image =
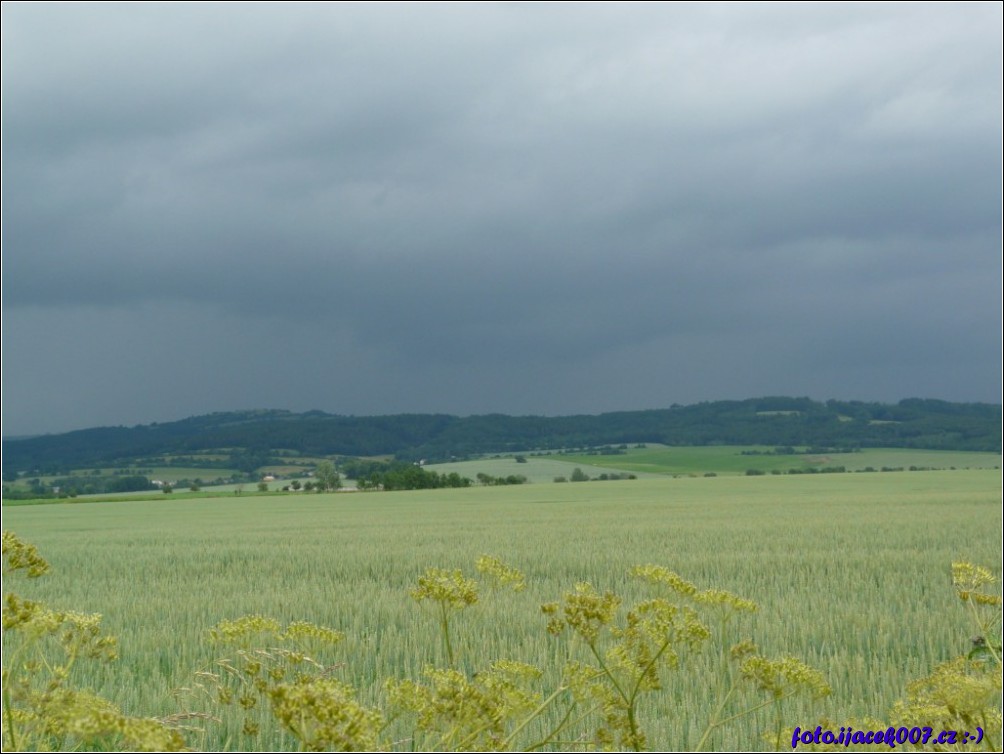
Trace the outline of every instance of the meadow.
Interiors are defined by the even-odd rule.
[[[964,451],[937,451],[901,448],[867,448],[851,453],[800,453],[788,455],[773,454],[774,447],[757,445],[743,446],[673,446],[651,443],[639,446],[625,446],[616,454],[569,452],[532,453],[484,457],[480,459],[428,465],[428,469],[444,474],[455,472],[473,479],[479,472],[494,476],[523,475],[531,482],[549,482],[560,476],[568,479],[576,466],[593,479],[607,473],[631,473],[640,478],[667,476],[742,475],[751,470],[767,473],[818,472],[842,466],[849,472],[916,469],[935,470],[1000,468],[999,454]]]
[[[800,452],[796,454],[775,454],[772,446],[671,446],[649,444],[643,447],[627,447],[618,455],[566,454],[557,457],[566,462],[592,464],[639,473],[674,474],[744,474],[751,469],[765,472],[820,471],[835,467],[843,467],[848,471],[919,468],[932,470],[1000,468],[999,454],[964,451],[942,451],[906,448],[866,448],[853,452]]]
[[[222,620],[259,612],[283,621],[307,620],[345,632],[329,662],[338,666],[337,677],[357,688],[363,704],[384,706],[384,678],[420,679],[424,666],[447,664],[434,611],[408,596],[427,567],[459,568],[472,577],[478,556],[491,554],[526,572],[524,592],[489,594],[454,617],[457,665],[470,674],[503,657],[544,667],[543,688],[556,687],[569,644],[547,634],[541,609],[584,580],[633,602],[651,595],[651,588],[628,577],[629,567],[650,563],[666,566],[701,588],[721,588],[759,603],[759,611],[730,623],[715,647],[749,636],[769,655],[791,654],[823,672],[833,691],[824,701],[786,700],[783,711],[788,728],[885,714],[912,680],[968,650],[972,632],[949,580],[951,562],[963,559],[1001,571],[1001,471],[987,470],[781,476],[657,477],[623,481],[381,493],[187,498],[4,508],[4,528],[35,544],[53,566],[52,574],[16,588],[55,607],[102,613],[104,630],[120,638],[120,661],[108,666],[80,667],[78,681],[137,715],[164,716],[200,705],[223,720],[192,740],[198,748],[249,748],[236,713],[212,707],[209,700],[177,693],[222,654],[206,641],[207,631]],[[654,748],[687,749],[695,745],[724,690],[718,650],[689,658],[640,709]],[[716,731],[706,746],[713,749],[761,750],[772,720],[754,714]],[[289,736],[264,731],[255,746],[295,748]],[[399,749],[410,748],[406,729],[393,733]],[[606,467],[624,457],[599,458]]]

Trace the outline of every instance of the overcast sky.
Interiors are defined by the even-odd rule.
[[[828,5],[552,4],[2,4],[3,272],[3,433],[9,435],[172,420],[212,411],[261,407],[366,414],[410,412],[545,414],[589,413],[765,395],[892,401],[912,397],[1001,402],[1002,5],[989,3]]]

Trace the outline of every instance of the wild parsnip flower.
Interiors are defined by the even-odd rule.
[[[281,627],[278,621],[258,615],[248,615],[232,620],[223,620],[208,632],[212,642],[220,643],[246,645],[257,637],[278,639],[281,634]]]
[[[691,597],[697,593],[697,587],[684,579],[674,572],[662,566],[650,564],[642,566],[635,566],[628,573],[633,576],[655,584],[660,584],[668,587],[673,591],[682,596]]]
[[[494,662],[489,669],[476,674],[471,678],[456,670],[428,668],[422,673],[429,681],[420,684],[409,680],[387,682],[386,689],[392,706],[401,708],[415,715],[417,730],[439,737],[431,748],[457,750],[499,750],[506,747],[507,733],[520,721],[538,707],[541,701],[540,693],[526,686],[543,675],[539,668],[520,662],[502,660]]]
[[[68,611],[60,614],[62,618],[62,627],[59,635],[60,641],[68,655],[72,657],[83,657],[104,661],[118,660],[117,641],[115,637],[101,635],[100,624],[102,618],[101,614],[86,614]]]
[[[745,639],[734,645],[730,649],[730,657],[734,660],[740,660],[744,658],[757,653],[758,649],[755,643],[748,639]]]
[[[624,628],[612,627],[611,634],[619,641],[607,652],[610,663],[626,672],[631,680],[631,685],[641,691],[660,689],[659,668],[675,668],[679,661],[678,648],[684,646],[695,650],[710,637],[710,631],[700,621],[695,611],[686,607],[680,607],[662,599],[654,599],[640,603],[627,614],[627,624]]]
[[[809,692],[813,698],[820,698],[830,694],[831,690],[821,672],[792,657],[785,657],[774,660],[758,655],[753,655],[745,658],[740,665],[740,673],[746,679],[756,684],[759,689],[767,692],[778,700],[803,690]]]
[[[188,750],[181,734],[158,720],[147,718],[134,718],[124,717],[120,729],[123,750],[150,752],[166,751],[171,752]]]
[[[938,665],[930,675],[910,683],[907,688],[907,698],[896,703],[891,712],[892,722],[897,725],[925,725],[940,729],[956,729],[977,725],[984,727],[993,740],[1000,741],[1001,721],[1000,703],[1002,687],[1001,672],[988,672],[984,664],[961,657]]]
[[[612,623],[621,601],[619,597],[610,591],[600,595],[589,582],[581,582],[575,585],[575,592],[565,593],[563,603],[549,603],[541,606],[542,611],[550,618],[547,627],[548,632],[558,636],[567,626],[584,638],[587,643],[591,645],[595,643],[602,628]]]
[[[289,624],[280,638],[287,641],[308,640],[313,643],[328,645],[334,645],[344,640],[344,634],[335,630],[304,621],[297,621]]]
[[[10,531],[4,531],[2,537],[2,554],[6,560],[7,570],[12,571],[23,570],[27,571],[27,576],[31,578],[40,577],[50,570],[50,565],[39,553],[36,546],[25,542]]]
[[[754,612],[758,609],[756,603],[724,590],[714,589],[699,591],[695,585],[685,580],[677,574],[662,566],[651,564],[632,568],[629,573],[636,578],[640,578],[650,583],[666,586],[678,595],[692,599],[696,602],[716,607],[721,607],[740,612]]]
[[[610,684],[610,676],[604,671],[590,665],[570,661],[566,666],[565,673],[566,682],[578,703],[594,707],[600,715],[599,724],[593,729],[593,745],[604,751],[610,751],[632,749],[638,751],[647,749],[647,739],[643,731],[633,723],[631,704]]]
[[[737,612],[756,612],[758,608],[757,604],[750,600],[739,597],[727,591],[715,589],[709,589],[697,593],[693,595],[695,601],[704,604],[728,608]]]
[[[436,568],[429,568],[424,575],[419,578],[417,588],[411,591],[411,595],[415,600],[420,602],[427,599],[433,600],[443,605],[459,610],[478,601],[477,586],[475,581],[465,578],[461,570],[457,569],[452,571]]]
[[[17,629],[29,631],[37,636],[52,633],[57,630],[60,623],[53,612],[49,610],[41,603],[24,599],[13,593],[9,593],[4,596],[4,606],[2,614],[2,625],[4,631]]]
[[[244,663],[243,669],[246,674],[251,677],[255,677],[262,671],[262,663],[258,660],[249,660]]]
[[[495,661],[491,667],[491,672],[509,678],[517,678],[527,680],[533,680],[541,677],[543,673],[538,667],[525,663],[517,661],[503,659]]]
[[[424,575],[419,578],[417,587],[411,591],[411,596],[417,601],[431,600],[439,604],[439,618],[445,653],[449,664],[453,666],[455,658],[449,627],[449,614],[451,610],[460,610],[478,602],[477,583],[473,580],[465,578],[461,570],[457,569],[452,571],[436,568],[429,568]]]
[[[1002,602],[1000,595],[990,594],[983,588],[997,583],[996,579],[988,569],[966,562],[952,562],[952,569],[953,585],[962,601],[970,601],[977,605],[1000,606]]]
[[[110,741],[115,748],[133,751],[181,751],[185,749],[185,742],[181,735],[161,721],[148,718],[135,718],[124,715],[113,703],[88,692],[75,690],[60,686],[51,686],[44,691],[29,693],[20,699],[28,709],[20,717],[21,728],[20,732],[23,743],[34,742],[33,748],[46,749],[54,742],[61,746],[69,744],[73,748],[108,748]]]
[[[2,621],[4,631],[17,630],[29,640],[37,640],[49,635],[56,636],[70,662],[82,658],[110,661],[117,659],[117,641],[114,637],[102,636],[100,628],[101,614],[85,614],[72,611],[53,611],[43,604],[22,598],[14,593],[5,594]]]
[[[383,727],[383,717],[379,711],[360,705],[351,686],[333,679],[315,679],[301,683],[281,684],[272,689],[269,694],[275,718],[300,741],[305,751],[371,751],[387,749],[378,736]]]
[[[476,566],[479,573],[488,578],[492,585],[496,587],[511,587],[516,593],[525,589],[525,576],[521,571],[508,565],[496,558],[483,554],[478,560]]]

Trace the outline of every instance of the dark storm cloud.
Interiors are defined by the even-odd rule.
[[[318,407],[334,411],[585,412],[770,393],[890,400],[915,394],[962,400],[1000,400],[1001,11],[998,4],[689,6],[415,5],[5,5],[3,11],[3,250],[5,432],[160,419],[237,406]],[[88,331],[101,347],[81,346]]]

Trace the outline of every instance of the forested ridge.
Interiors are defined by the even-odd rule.
[[[461,417],[442,414],[405,414],[361,417],[328,414],[320,411],[297,413],[278,409],[213,413],[172,422],[128,427],[107,427],[3,441],[3,472],[118,464],[133,458],[163,454],[184,455],[220,450],[252,460],[268,456],[392,455],[401,460],[466,458],[475,454],[648,442],[675,445],[746,445],[811,446],[841,448],[894,447],[1001,452],[1001,405],[980,403],[956,403],[927,399],[908,399],[892,404],[840,401],[817,402],[808,398],[768,397],[734,401],[716,401],[661,409],[553,417],[492,414]]]

